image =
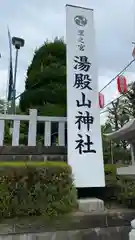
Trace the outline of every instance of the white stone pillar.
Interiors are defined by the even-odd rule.
[[[135,240],[135,219],[131,221],[131,225],[132,229],[129,234],[129,240]]]
[[[134,144],[130,144],[131,154],[131,159],[132,165],[135,165],[135,152],[134,148],[135,148]]]

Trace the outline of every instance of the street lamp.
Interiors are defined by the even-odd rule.
[[[12,103],[11,105],[12,109],[12,113],[15,114],[15,105],[16,89],[16,78],[17,72],[18,56],[18,52],[20,48],[24,46],[25,42],[24,39],[16,37],[13,37],[12,39],[12,43],[15,47],[16,51],[15,64],[14,72],[13,87]]]

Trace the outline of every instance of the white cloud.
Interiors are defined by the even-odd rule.
[[[111,1],[105,0],[100,1],[98,0],[84,0],[82,4],[82,0],[56,0],[58,1],[51,0],[47,1],[41,0],[40,1],[34,0],[26,1],[28,0],[20,1],[16,0],[12,1],[6,0],[2,0],[1,6],[2,10],[0,16],[0,22],[1,26],[0,37],[1,42],[0,51],[2,53],[2,57],[0,61],[0,77],[1,81],[0,88],[0,95],[5,96],[8,72],[7,73],[8,65],[8,56],[9,52],[8,48],[7,29],[7,24],[9,25],[12,35],[23,37],[25,40],[25,47],[19,51],[19,59],[17,79],[17,92],[22,92],[24,88],[26,70],[32,58],[35,48],[40,46],[47,38],[52,39],[56,36],[65,36],[65,4],[73,4],[91,8],[94,8],[95,14],[95,20],[96,36],[99,70],[99,90],[126,65],[132,59],[132,44],[131,44],[135,37],[134,11],[135,9],[134,0],[124,0],[124,5],[122,0],[115,0]],[[103,91],[105,95],[105,102],[106,104],[111,101],[116,93],[116,80],[114,83]],[[134,72],[135,68],[134,63],[125,74],[128,78],[131,81],[135,80],[135,76]]]

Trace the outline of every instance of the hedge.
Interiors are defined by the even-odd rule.
[[[0,162],[0,218],[14,217],[33,216],[39,216],[52,217],[65,214],[76,210],[77,206],[77,194],[73,182],[72,172],[70,167],[66,163],[58,162]],[[97,197],[102,199],[106,202],[110,202],[114,201],[118,203],[122,204],[127,207],[135,207],[135,185],[134,180],[132,180],[121,178],[116,175],[116,169],[119,165],[109,165],[105,165],[106,188],[91,188],[86,191],[86,189],[84,190],[88,197]]]
[[[114,203],[120,205],[120,204],[124,207],[135,207],[135,183],[133,179],[126,179],[122,177],[120,177],[116,174],[116,170],[117,168],[122,166],[123,165],[107,164],[103,167],[105,167],[105,176],[106,186],[104,187],[96,187],[92,188],[82,189],[78,191],[79,195],[79,197],[96,197],[103,200],[109,206]]]
[[[106,186],[105,190],[106,194],[107,195],[103,196],[107,202],[108,201],[114,200],[118,203],[123,205],[124,206],[134,208],[135,206],[135,183],[134,179],[130,179],[125,177],[121,177],[116,174],[117,168],[121,166],[122,165],[116,165],[108,164],[106,165],[105,166],[105,172],[106,182]]]
[[[31,162],[27,163],[23,162],[0,162],[0,217],[3,218],[11,217],[32,216],[47,216],[51,217],[61,215],[69,212],[74,210],[77,206],[77,199],[76,192],[75,188],[73,184],[72,173],[71,169],[66,163],[52,162]]]
[[[105,201],[117,201],[118,203],[118,196],[120,195],[121,189],[119,182],[120,179],[119,178],[117,174],[116,173],[118,167],[120,167],[120,165],[110,164],[106,164],[105,167],[105,176],[106,186],[104,190],[104,195]]]

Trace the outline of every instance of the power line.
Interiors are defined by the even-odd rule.
[[[119,76],[125,71],[128,69],[126,68],[130,68],[129,67],[135,60],[135,58],[127,64],[125,68],[124,66],[124,69],[120,71],[117,75],[108,82],[100,91],[101,92],[107,87]]]
[[[108,110],[103,110],[105,111],[100,112],[100,115],[108,112]]]
[[[24,92],[15,97],[15,101],[17,99],[24,94]]]
[[[124,96],[122,95],[120,95],[120,96],[110,102],[103,107],[105,108],[109,106],[109,105],[122,97]],[[105,111],[101,111],[100,114],[102,114],[106,112],[108,112],[108,110],[103,110]]]
[[[101,92],[102,91],[109,85],[120,75],[125,71],[126,71],[129,66],[135,61],[135,57],[133,60],[129,62],[130,63],[125,66],[127,67],[123,67],[125,68],[119,72],[115,77],[110,80],[112,81],[110,81],[99,91]],[[103,107],[105,108],[109,106],[109,105],[122,97],[124,95],[120,95],[120,96],[110,102]],[[105,111],[101,111],[100,114],[102,114],[108,112],[108,110],[103,110]]]

